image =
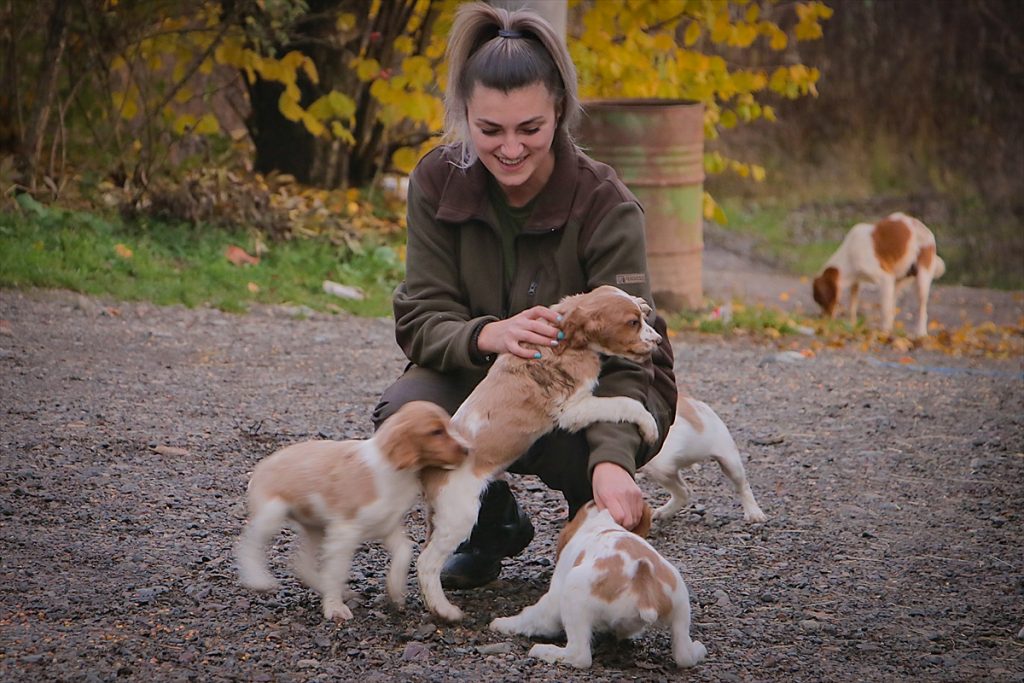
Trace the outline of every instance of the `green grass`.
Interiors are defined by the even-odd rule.
[[[370,241],[353,248],[335,245],[326,240],[306,239],[271,244],[258,265],[236,266],[225,257],[225,248],[234,244],[253,254],[254,235],[213,228],[157,222],[125,223],[119,219],[46,207],[25,196],[19,199],[23,213],[0,213],[0,287],[62,288],[91,295],[106,295],[123,300],[146,300],[157,304],[210,305],[226,311],[243,312],[253,303],[289,304],[321,311],[345,311],[364,316],[389,316],[392,290],[403,276],[404,267],[394,246]],[[361,301],[343,299],[323,293],[322,282],[327,279],[362,288],[367,297]],[[124,247],[132,253],[125,257]]]

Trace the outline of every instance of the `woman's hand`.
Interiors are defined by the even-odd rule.
[[[525,348],[522,344],[531,344],[541,346],[557,345],[561,331],[555,325],[561,321],[561,315],[544,306],[535,306],[506,319],[486,324],[482,329],[477,340],[477,347],[483,354],[500,353],[511,353],[523,358],[535,358],[537,351],[533,348]]]
[[[644,500],[643,493],[627,470],[612,462],[601,462],[594,467],[592,481],[594,500],[599,510],[607,509],[615,521],[628,531],[634,529],[640,521],[643,512]]]

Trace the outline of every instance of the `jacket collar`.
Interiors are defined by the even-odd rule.
[[[573,202],[579,169],[576,148],[565,134],[558,135],[553,145],[555,164],[551,177],[536,198],[534,209],[524,228],[526,232],[543,232],[562,228],[568,221]],[[487,186],[488,172],[481,161],[477,161],[465,171],[453,166],[448,176],[436,212],[436,218],[440,221],[460,223],[470,219],[478,219],[493,224],[493,209],[489,206]]]

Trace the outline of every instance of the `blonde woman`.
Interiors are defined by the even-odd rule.
[[[407,275],[393,297],[397,341],[410,361],[407,371],[384,393],[373,415],[377,425],[410,400],[429,400],[453,413],[486,373],[497,354],[512,353],[529,359],[535,353],[523,344],[557,345],[560,339],[557,315],[547,307],[564,297],[610,283],[653,303],[646,262],[643,212],[637,200],[608,166],[592,160],[575,145],[570,131],[580,114],[575,68],[563,41],[540,16],[527,10],[511,11],[476,3],[460,6],[448,44],[449,81],[445,99],[447,144],[426,154],[411,176],[408,203]],[[644,500],[632,474],[661,447],[645,445],[634,425],[598,423],[579,433],[554,432],[541,439],[508,470],[513,473],[538,475],[547,486],[564,493],[570,518],[590,499],[628,529],[638,523]],[[533,537],[533,526],[514,500],[506,481],[495,481],[483,492],[477,527],[446,564],[441,579],[447,589],[481,586],[499,576],[502,558],[519,554]],[[644,403],[656,418],[662,438],[675,416],[676,393],[672,354],[663,319],[654,312],[650,319],[664,339],[646,367],[619,358],[605,361],[596,394],[630,396]]]

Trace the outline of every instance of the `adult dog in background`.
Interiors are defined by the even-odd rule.
[[[648,358],[662,337],[644,320],[651,310],[647,303],[612,286],[601,286],[588,293],[567,297],[551,308],[563,316],[562,329],[566,337],[558,346],[539,348],[542,357],[535,361],[504,353],[452,417],[452,424],[471,444],[469,459],[459,468],[449,471],[424,471],[425,495],[429,508],[429,538],[416,563],[423,602],[432,613],[449,621],[462,619],[462,612],[445,597],[440,578],[443,563],[472,530],[478,515],[481,493],[489,481],[503,471],[542,436],[557,428],[575,432],[594,422],[635,422],[646,442],[656,442],[659,430],[653,417],[640,402],[628,397],[595,397],[593,393],[601,368],[601,354],[620,356],[640,363]]]
[[[897,286],[914,279],[918,302],[918,313],[914,336],[922,337],[927,335],[927,306],[932,282],[945,272],[945,262],[937,255],[934,235],[921,221],[898,211],[874,224],[862,223],[853,226],[838,249],[826,263],[824,269],[815,279],[813,285],[814,299],[828,316],[835,318],[839,301],[845,291],[849,289],[849,312],[851,324],[856,324],[859,288],[862,283],[878,285],[881,294],[882,331],[890,334],[894,323]]]

